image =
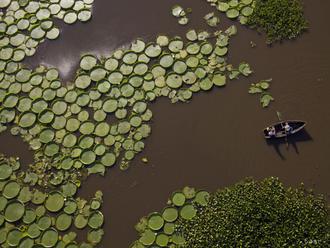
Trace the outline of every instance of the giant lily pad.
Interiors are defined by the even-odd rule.
[[[178,212],[176,208],[172,207],[168,207],[164,209],[162,215],[163,219],[168,222],[172,222],[176,220],[178,216]]]
[[[14,201],[16,200],[13,201],[8,203],[5,209],[4,214],[5,220],[9,222],[15,222],[19,220],[24,216],[25,210],[24,204],[18,201]]]
[[[21,189],[20,185],[15,181],[11,181],[7,182],[2,191],[3,195],[4,196],[8,199],[11,199],[16,197],[19,193]]]
[[[58,241],[59,240],[59,236],[56,230],[52,228],[45,231],[44,232],[41,237],[41,244],[45,247],[54,247]]]
[[[62,208],[64,205],[64,201],[65,201],[64,197],[60,192],[54,191],[49,194],[48,197],[45,202],[45,207],[51,212],[57,212],[62,209]]]
[[[12,167],[8,164],[3,162],[3,163],[0,164],[0,180],[4,180],[8,179],[11,175],[13,171]]]
[[[232,9],[228,9],[226,12],[227,17],[233,19],[238,17],[239,15],[239,11],[235,8],[230,8]]]

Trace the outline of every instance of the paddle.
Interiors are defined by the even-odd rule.
[[[280,120],[278,121],[282,121],[282,117],[280,112],[278,111],[276,111],[278,119]],[[285,136],[286,146],[288,150],[289,147],[288,139],[287,135]],[[287,133],[285,130],[286,134],[288,134]]]

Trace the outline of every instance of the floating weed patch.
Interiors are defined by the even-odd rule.
[[[271,177],[259,182],[249,179],[224,189],[219,190],[214,193],[209,193],[205,191],[197,191],[193,188],[186,187],[181,191],[177,191],[172,194],[165,208],[160,212],[155,212],[139,220],[135,227],[140,237],[129,247],[133,248],[156,247],[181,247],[198,248],[221,247],[238,247],[242,244],[249,244],[249,246],[258,247],[262,246],[273,247],[277,246],[286,247],[288,243],[296,247],[312,245],[316,247],[325,247],[329,242],[329,230],[330,226],[329,215],[329,208],[323,196],[315,195],[302,187],[297,189],[287,188],[276,178]]]
[[[30,186],[25,180],[21,173],[19,160],[12,158],[7,158],[0,154],[0,171],[2,176],[0,180],[1,189],[0,192],[0,214],[1,218],[0,227],[0,241],[1,247],[86,247],[94,247],[100,242],[103,235],[102,227],[104,220],[103,214],[100,211],[102,200],[102,192],[98,191],[95,193],[95,197],[88,202],[83,199],[75,197],[77,187],[72,183],[68,183],[55,190],[47,192],[43,192]],[[76,233],[68,231],[74,227],[88,230],[88,234],[87,241],[80,244],[76,243]],[[65,235],[59,233],[67,231]]]
[[[139,232],[140,238],[129,247],[133,248],[154,247],[155,245],[159,247],[176,247],[184,244],[185,241],[182,235],[175,231],[175,225],[181,220],[192,220],[196,215],[198,208],[208,205],[207,204],[209,193],[203,190],[197,191],[194,188],[186,187],[181,191],[174,192],[169,199],[165,208],[160,212],[154,212],[147,216],[140,219],[139,223],[136,224],[135,229]]]
[[[271,79],[267,79],[265,80],[261,80],[260,82],[253,84],[253,82],[250,86],[249,91],[250,94],[259,94],[260,96],[260,103],[263,108],[268,107],[272,100],[273,102],[274,100],[274,99],[270,94],[268,91],[268,90],[270,86],[270,82],[273,80]]]
[[[231,27],[224,31],[218,31],[212,35],[216,42],[212,43],[207,39],[212,36],[204,31],[198,33],[193,30],[187,32],[188,43],[179,37],[158,36],[156,42],[146,43],[141,40],[134,41],[129,50],[118,50],[112,56],[100,59],[90,53],[82,56],[74,83],[65,87],[60,81],[58,71],[53,68],[39,67],[33,71],[26,68],[19,63],[15,63],[15,71],[8,72],[3,68],[2,73],[3,80],[0,86],[0,101],[2,105],[0,109],[0,120],[3,130],[9,125],[12,134],[21,136],[35,153],[35,162],[25,174],[25,181],[33,184],[46,185],[60,185],[70,180],[78,183],[85,170],[89,174],[97,173],[104,174],[106,168],[113,166],[121,155],[120,169],[127,169],[129,163],[144,147],[144,141],[151,133],[150,123],[152,115],[147,103],[154,101],[157,97],[169,97],[173,103],[180,101],[185,103],[192,98],[193,94],[202,91],[208,91],[215,87],[223,87],[228,80],[234,79],[241,75],[248,76],[252,71],[247,63],[242,63],[236,68],[226,62],[230,37],[236,33],[236,27]],[[5,67],[14,63],[7,61]]]
[[[225,13],[229,19],[237,19],[242,24],[258,30],[266,32],[267,36],[267,43],[271,43],[276,41],[280,41],[286,39],[292,39],[298,37],[303,31],[307,29],[307,22],[304,17],[303,8],[301,0],[266,0],[268,1],[260,0],[207,0],[211,5],[215,7],[221,12]]]

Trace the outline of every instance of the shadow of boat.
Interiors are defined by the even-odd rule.
[[[280,147],[283,146],[288,146],[288,148],[293,147],[297,155],[298,153],[299,155],[299,150],[297,144],[301,142],[305,142],[312,141],[313,139],[305,129],[304,129],[300,131],[300,132],[290,136],[289,135],[287,139],[283,138],[277,139],[267,139],[266,141],[267,145],[272,146],[273,146],[276,152],[281,158],[283,160],[285,160],[285,158],[281,152]]]

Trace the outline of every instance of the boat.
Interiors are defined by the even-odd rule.
[[[306,126],[306,122],[299,120],[287,120],[285,121],[281,121],[276,123],[272,125],[267,127],[263,130],[264,136],[266,139],[277,138],[282,138],[295,134],[300,131]],[[290,132],[286,132],[284,128],[284,127],[286,123],[288,123],[292,129],[291,130]],[[275,128],[275,135],[271,136],[269,135],[269,131],[271,128]]]

